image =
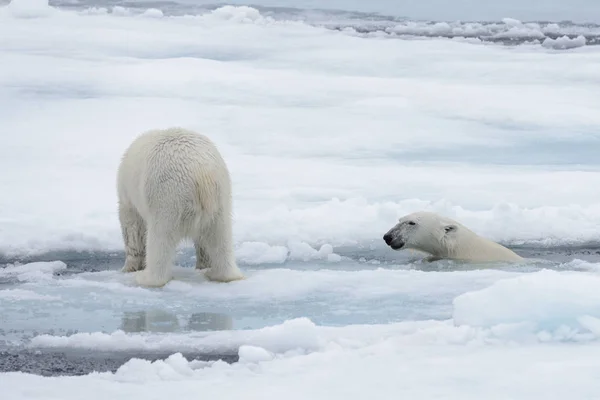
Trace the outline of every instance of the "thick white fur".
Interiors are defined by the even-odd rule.
[[[511,250],[501,245],[478,235],[461,224],[451,219],[429,212],[418,212],[402,217],[397,224],[384,235],[384,240],[393,250],[414,249],[431,254],[430,260],[441,259],[452,259],[477,262],[514,262],[524,260]]]
[[[232,239],[232,205],[230,176],[226,165],[215,145],[205,136],[179,128],[171,128],[164,130],[152,130],[137,137],[125,152],[118,169],[118,184],[119,216],[126,253],[124,272],[140,271],[136,277],[138,283],[144,286],[159,287],[165,285],[172,277],[172,264],[176,249],[180,241],[186,238],[193,239],[197,257],[196,269],[208,269],[205,275],[209,280],[227,282],[244,278],[235,261]]]

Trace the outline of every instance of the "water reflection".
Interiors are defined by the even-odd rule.
[[[120,329],[129,333],[149,332],[158,333],[168,333],[186,331],[205,331],[228,330],[233,329],[233,318],[225,314],[205,312],[192,313],[190,317],[180,316],[164,310],[153,309],[149,310],[129,312],[124,312],[122,316]]]

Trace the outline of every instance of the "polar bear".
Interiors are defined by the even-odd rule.
[[[118,168],[117,184],[119,217],[126,254],[126,259],[122,272],[140,271],[135,278],[141,286],[160,287],[172,279],[172,264],[177,246],[181,240],[188,238],[193,240],[197,258],[196,268],[200,270],[207,269],[205,275],[211,281],[228,282],[245,278],[235,262],[232,235],[232,205],[230,176],[226,165],[215,145],[205,136],[180,128],[170,128],[163,130],[153,130],[143,133],[132,142],[125,152]]]
[[[480,236],[454,220],[429,212],[422,211],[407,215],[401,218],[398,223],[382,237],[386,244],[395,250],[406,249],[412,249],[422,251],[430,254],[429,261],[441,259],[451,259],[476,262],[516,262],[524,259],[504,246]]]

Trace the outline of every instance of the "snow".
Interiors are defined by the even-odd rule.
[[[281,264],[287,260],[289,251],[286,246],[271,246],[263,242],[244,242],[237,250],[237,261],[249,265],[257,265],[274,263]]]
[[[555,49],[569,49],[581,47],[586,45],[586,40],[584,36],[580,35],[572,39],[565,35],[556,39],[547,38],[543,41],[542,45],[545,47]]]
[[[0,343],[42,351],[167,351],[172,356],[155,362],[133,359],[114,373],[93,373],[85,376],[43,378],[23,373],[0,373],[3,399],[78,399],[83,389],[89,398],[149,398],[208,396],[225,399],[245,397],[353,399],[376,395],[383,398],[542,399],[589,398],[599,392],[600,266],[593,249],[585,262],[574,246],[597,246],[600,236],[599,90],[599,50],[586,42],[599,28],[563,23],[562,3],[552,2],[536,14],[511,2],[488,7],[495,21],[468,21],[483,10],[479,2],[430,12],[445,16],[445,21],[394,21],[373,32],[319,26],[319,17],[306,22],[248,6],[228,6],[175,16],[167,4],[149,3],[133,8],[96,3],[65,11],[36,0],[18,0],[0,9],[0,113],[4,133],[0,154]],[[235,253],[248,279],[227,284],[209,282],[196,270],[190,244],[181,247],[172,282],[157,290],[137,286],[133,274],[121,274],[122,242],[116,207],[115,175],[120,156],[131,140],[145,129],[181,125],[207,134],[216,142],[230,168],[233,183]],[[400,216],[425,209],[454,218],[480,234],[508,245],[524,246],[533,256],[523,265],[474,265],[443,261],[429,264],[418,261],[423,255],[386,249],[381,237]],[[221,352],[240,355],[239,363],[187,361],[186,353]],[[564,247],[563,261],[542,259],[544,247]],[[507,47],[492,40],[531,40],[526,44]],[[399,10],[401,4],[381,1],[369,5]],[[592,15],[570,2],[570,15]],[[415,3],[404,11],[416,15],[427,10]],[[345,9],[365,7],[366,2],[345,2]],[[466,42],[437,36],[482,38]],[[462,7],[460,22],[450,17]],[[538,21],[553,13],[562,17]]]
[[[158,9],[152,8],[148,9],[142,14],[142,17],[153,18],[161,18],[164,16],[162,11]]]
[[[0,277],[7,278],[15,277],[19,281],[23,282],[34,281],[46,281],[51,280],[54,272],[60,271],[66,269],[67,267],[65,263],[61,261],[57,261],[53,262],[40,262],[30,263],[23,265],[19,265],[17,264],[4,266],[0,272]]]
[[[390,35],[407,35],[433,37],[446,37],[491,39],[495,40],[502,39],[508,40],[513,39],[524,39],[533,42],[548,39],[552,41],[557,40],[549,36],[561,35],[565,37],[563,41],[573,40],[566,35],[578,35],[577,43],[581,42],[580,36],[585,39],[585,35],[596,38],[600,32],[600,28],[594,26],[568,25],[559,26],[555,23],[525,23],[521,21],[505,17],[502,22],[471,22],[455,21],[431,23],[430,21],[417,21],[409,20],[387,25],[383,31]],[[572,47],[565,47],[561,49],[567,49]]]
[[[286,394],[292,398],[362,398],[377,387],[378,396],[391,399],[404,394],[426,399],[443,397],[475,399],[492,390],[496,398],[560,398],[568,394],[580,398],[590,397],[599,389],[595,372],[599,366],[600,315],[597,306],[598,276],[593,273],[542,271],[516,276],[507,275],[483,289],[467,291],[454,299],[454,318],[438,320],[411,320],[382,324],[334,326],[319,326],[306,317],[290,319],[274,325],[256,329],[185,332],[156,332],[128,333],[123,331],[78,333],[67,336],[41,335],[33,338],[28,346],[32,349],[82,349],[86,351],[169,351],[174,353],[164,360],[152,362],[133,358],[114,373],[94,373],[81,377],[44,378],[18,373],[0,373],[0,383],[10,399],[74,398],[84,385],[92,399],[118,393],[117,398],[134,396],[156,398],[168,394],[186,397],[198,392],[217,395],[221,398],[236,398],[245,393],[260,393],[261,398],[274,399]],[[239,352],[239,362],[230,365],[220,361],[189,361],[180,353],[193,351]],[[554,310],[562,324],[543,325]],[[406,275],[404,279],[415,283],[414,276]],[[566,289],[559,285],[560,280],[564,280]],[[598,269],[598,264],[587,267]]]
[[[317,250],[307,243],[298,241],[289,241],[286,246],[271,246],[262,242],[244,242],[237,250],[237,256],[238,262],[249,265],[280,264],[290,261],[297,261],[326,260],[332,263],[338,262],[342,260],[341,256],[334,253],[333,247],[329,244],[324,244]]]
[[[20,289],[6,289],[1,291],[0,292],[0,299],[11,301],[32,300],[48,301],[51,300],[58,300],[61,298],[58,296],[41,295],[33,291]]]
[[[255,346],[244,345],[239,347],[239,363],[258,363],[272,360],[274,357],[272,353],[268,351],[263,348]]]
[[[561,272],[545,270],[537,273],[499,281],[484,289],[463,294],[454,299],[453,319],[458,324],[465,324],[471,326],[490,326],[507,323],[533,322],[539,326],[554,329],[562,325],[576,326],[578,318],[600,317],[600,277],[596,274],[590,274],[578,272]]]
[[[246,242],[288,247],[289,242],[306,242],[317,252],[323,245],[337,246],[374,243],[401,215],[424,208],[455,217],[479,233],[504,243],[580,243],[596,240],[600,231],[600,210],[595,188],[600,182],[597,163],[592,158],[582,159],[578,153],[597,146],[599,96],[593,86],[599,54],[595,51],[573,52],[556,57],[541,46],[535,52],[445,41],[369,40],[296,22],[276,21],[249,8],[225,8],[198,16],[147,18],[123,14],[94,15],[56,10],[46,18],[20,19],[1,12],[1,118],[10,138],[1,148],[0,168],[15,172],[0,176],[1,190],[16,193],[0,199],[0,251],[11,257],[38,254],[57,249],[119,251],[122,247],[115,206],[114,175],[122,150],[140,131],[179,124],[212,136],[229,164],[234,184],[234,233],[240,261],[256,262],[266,256],[257,254],[249,261]],[[269,257],[282,261],[283,249],[276,247]],[[535,63],[536,75],[520,72]],[[39,201],[37,193],[45,193],[45,201]]]
[[[426,399],[445,398],[479,399],[483,390],[491,399],[536,397],[550,399],[558,399],[567,397],[584,398],[592,396],[598,385],[594,370],[598,365],[598,349],[586,350],[579,348],[560,349],[549,352],[545,349],[526,351],[519,349],[490,349],[471,353],[465,357],[457,357],[456,349],[427,349],[428,358],[414,357],[423,353],[423,348],[397,349],[393,355],[389,354],[385,345],[349,353],[335,352],[308,358],[287,358],[254,367],[250,365],[229,366],[216,362],[209,368],[199,365],[186,364],[176,354],[167,360],[153,363],[132,360],[113,376],[98,374],[75,379],[45,379],[34,376],[11,374],[0,381],[3,385],[10,384],[5,393],[15,399],[29,398],[34,399],[53,397],[67,400],[79,398],[78,391],[85,390],[89,397],[98,399],[109,394],[117,398],[129,398],[137,396],[150,399],[159,399],[166,395],[185,397],[201,394],[226,399],[240,398],[256,393],[262,398],[273,399],[277,398],[304,399],[311,395],[318,399],[363,398],[376,392],[379,398],[392,399],[401,396]],[[364,358],[378,359],[366,374]],[[569,375],[561,375],[561,365],[569,365]]]
[[[352,11],[367,13],[377,13],[421,20],[447,21],[452,20],[480,21],[501,20],[505,18],[533,21],[557,21],[600,22],[600,5],[594,0],[573,0],[569,2],[558,0],[546,0],[542,2],[533,1],[509,0],[498,2],[493,2],[477,0],[454,0],[451,4],[446,0],[424,0],[417,2],[410,0],[376,0],[372,1],[354,0],[254,0],[230,0],[226,1],[202,0],[176,0],[175,4],[199,7],[204,7],[229,4],[238,6],[253,5],[271,8],[275,7],[309,9],[313,14],[319,10]],[[136,4],[141,7],[147,6],[148,2],[140,0],[132,0],[127,4]]]
[[[227,399],[258,393],[261,398],[274,399],[283,396],[298,399],[314,396],[319,399],[363,398],[376,390],[379,398],[391,399],[404,395],[426,399],[443,398],[478,399],[484,393],[493,393],[492,398],[535,398],[558,399],[568,395],[578,398],[591,397],[599,388],[596,377],[600,348],[596,342],[585,346],[570,344],[559,346],[546,343],[535,345],[482,341],[482,335],[441,323],[415,323],[411,326],[357,327],[331,328],[322,333],[307,320],[295,321],[296,328],[304,327],[309,331],[289,330],[287,339],[295,339],[299,347],[271,345],[274,352],[258,345],[241,345],[240,350],[241,362],[230,365],[222,362],[189,362],[177,352],[163,361],[151,362],[133,359],[113,373],[96,373],[81,377],[63,378],[45,378],[16,373],[0,374],[0,382],[10,399],[32,399],[54,397],[68,399],[78,398],[77,391],[85,388],[88,397],[97,398],[111,394],[117,398],[138,397],[157,399],[166,395],[186,397],[198,392]],[[286,336],[285,327],[264,331],[265,342],[271,344]]]
[[[13,17],[20,18],[34,18],[44,17],[48,16],[56,10],[49,6],[48,0],[12,0],[6,8]]]

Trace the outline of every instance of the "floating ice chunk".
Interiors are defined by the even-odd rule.
[[[443,35],[448,35],[452,34],[452,29],[450,25],[448,23],[444,22],[439,22],[434,24],[431,28],[431,30],[432,34]]]
[[[14,17],[21,18],[33,18],[44,17],[48,16],[55,11],[51,6],[50,8],[48,0],[11,0],[8,6],[8,10]]]
[[[108,13],[108,9],[104,7],[91,7],[81,11],[80,10],[80,14],[85,15],[107,15]]]
[[[244,23],[255,22],[263,19],[263,18],[258,10],[254,8],[246,6],[235,6],[227,5],[213,10],[211,14],[217,18],[234,22],[240,22]]]
[[[337,262],[341,261],[342,257],[339,255],[334,253],[333,247],[329,244],[323,244],[319,250],[317,255],[321,258],[325,258],[328,262]]]
[[[248,345],[244,345],[240,347],[238,352],[239,356],[239,362],[244,363],[257,363],[265,361],[269,361],[273,359],[274,355],[270,352],[261,347],[254,346]]]
[[[546,38],[542,43],[542,47],[558,50],[563,50],[576,48],[586,46],[586,39],[584,35],[580,35],[572,39],[565,35],[556,39]]]
[[[267,350],[277,353],[284,353],[291,350],[319,350],[322,346],[318,328],[309,318],[296,318],[298,319],[289,320],[279,325],[268,327],[255,331],[254,337],[249,337],[250,341],[253,345],[262,347]]]
[[[538,29],[533,29],[528,27],[520,26],[514,26],[506,31],[500,32],[494,35],[495,38],[510,39],[527,38],[544,39],[545,35]]]
[[[334,261],[334,263],[337,258],[333,251],[333,247],[329,244],[324,244],[317,250],[307,243],[305,242],[291,241],[287,244],[290,250],[289,259],[294,260],[308,261],[313,260],[322,260],[324,259]]]
[[[238,261],[249,265],[268,264],[280,264],[286,261],[288,254],[288,249],[283,246],[270,246],[269,244],[262,242],[243,242],[240,247],[236,249],[236,257]]]
[[[531,22],[529,23],[525,23],[524,26],[531,29],[536,30],[540,30],[541,28],[541,26],[537,23]]]
[[[323,244],[320,248],[318,252],[320,256],[326,256],[332,254],[333,254],[333,247],[329,244]]]
[[[9,278],[12,277],[22,282],[36,281],[43,280],[51,280],[54,272],[66,269],[66,264],[61,261],[55,261],[53,262],[37,262],[20,265],[10,265],[4,268],[0,269],[0,277],[5,277]]]
[[[340,255],[336,254],[328,254],[327,257],[327,261],[329,262],[336,263],[341,261],[342,259],[342,257]]]
[[[33,347],[68,348],[83,348],[97,350],[116,350],[139,349],[153,349],[152,345],[144,346],[144,340],[139,336],[128,335],[124,332],[119,330],[109,334],[99,332],[87,333],[80,333],[69,336],[62,336],[42,335],[34,337],[30,344]]]
[[[113,15],[122,16],[127,16],[131,15],[131,11],[128,9],[124,7],[120,6],[113,6],[111,12]]]
[[[453,317],[455,324],[485,327],[489,327],[500,324],[521,323],[531,323],[539,329],[555,330],[563,326],[579,329],[590,329],[589,317],[600,317],[600,275],[582,272],[561,272],[544,270],[539,272],[499,281],[484,289],[465,293],[454,299]],[[582,326],[581,317],[587,318]]]
[[[97,350],[160,350],[229,352],[245,345],[259,347],[271,353],[284,354],[288,352],[317,351],[323,347],[323,343],[319,328],[310,320],[306,318],[300,318],[285,321],[282,324],[249,331],[224,331],[213,333],[188,334],[148,335],[141,335],[127,334],[120,330],[107,334],[99,332],[89,333],[79,333],[69,336],[40,335],[33,338],[29,344],[30,348],[77,348]],[[258,357],[255,351],[249,350],[250,357]]]
[[[505,24],[512,27],[518,27],[523,25],[523,24],[520,20],[511,18],[503,18],[502,21]]]
[[[454,34],[463,34],[467,36],[474,36],[484,34],[489,34],[489,29],[485,27],[480,23],[466,23],[460,27],[455,28]]]
[[[158,9],[154,8],[149,8],[151,9],[147,9],[144,13],[141,14],[142,17],[149,18],[162,18],[164,15],[162,11]]]
[[[559,25],[554,23],[551,23],[547,25],[541,30],[545,33],[552,33],[556,34],[560,32],[560,27]]]
[[[114,374],[114,380],[122,382],[144,382],[150,379],[157,381],[167,381],[180,380],[193,375],[195,371],[191,368],[191,364],[185,359],[181,353],[175,353],[164,360],[157,360],[153,362],[146,360],[133,358],[121,366]]]
[[[342,257],[334,253],[333,246],[329,244],[324,244],[317,250],[307,243],[299,241],[289,241],[288,247],[275,245],[273,246],[263,242],[243,242],[236,250],[236,258],[239,262],[250,265],[269,264],[280,264],[284,263],[288,260],[304,261],[321,260],[326,260],[332,262],[340,262]]]

